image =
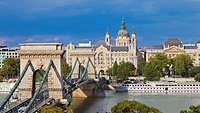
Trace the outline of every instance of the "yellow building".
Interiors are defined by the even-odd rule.
[[[185,44],[177,38],[170,38],[162,45],[148,47],[144,47],[143,49],[146,53],[145,57],[146,61],[150,61],[148,60],[156,54],[154,53],[162,52],[166,54],[167,54],[168,57],[172,58],[179,54],[186,54],[190,56],[193,60],[194,67],[195,66],[200,66],[200,44],[199,40],[196,44]]]
[[[80,62],[84,64],[85,60],[86,62],[88,57],[90,57],[96,68],[97,73],[102,72],[104,72],[113,65],[116,60],[119,64],[119,62],[124,61],[132,62],[135,66],[136,67],[137,67],[137,63],[138,57],[137,57],[136,38],[136,34],[135,32],[130,35],[126,29],[125,23],[126,22],[122,21],[118,32],[116,38],[114,42],[116,43],[112,44],[112,40],[110,35],[108,31],[105,34],[105,42],[101,42],[95,45],[92,45],[91,42],[87,43],[80,43],[77,45],[71,43],[67,45],[66,50],[66,59],[69,64],[73,65],[74,61],[75,63],[76,58],[79,58]]]

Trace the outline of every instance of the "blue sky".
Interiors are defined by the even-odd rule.
[[[148,45],[162,43],[169,37],[179,37],[184,42],[195,42],[200,39],[200,0],[0,0],[0,42],[6,42],[10,46],[16,46],[20,43],[27,42],[61,42],[65,43],[72,42],[84,42],[90,40],[95,41],[104,39],[104,35],[107,28],[113,39],[114,39],[119,28],[121,17],[124,17],[126,22],[127,28],[130,33],[135,31],[137,34],[138,46]]]

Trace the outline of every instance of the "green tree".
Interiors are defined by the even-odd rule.
[[[108,68],[106,71],[106,73],[108,76],[112,76],[112,68]]]
[[[167,56],[166,54],[162,53],[157,53],[153,56],[155,57],[150,58],[149,62],[146,63],[144,67],[144,72],[145,80],[153,81],[157,81],[160,80],[160,76],[163,72],[163,69],[167,67],[165,66],[170,63],[170,61]]]
[[[174,62],[175,70],[176,74],[181,75],[183,77],[188,77],[190,73],[189,73],[193,66],[192,62],[193,62],[189,55],[181,54],[179,55],[178,55],[174,58]]]
[[[111,108],[111,113],[162,113],[162,112],[155,108],[147,106],[147,105],[140,103],[136,101],[122,101],[124,102],[120,102],[116,105]]]
[[[160,79],[160,73],[156,65],[157,64],[151,63],[153,62],[150,62],[146,63],[146,64],[144,68],[144,72],[145,80],[152,81],[159,81]]]
[[[43,106],[41,109],[41,113],[74,113],[72,109],[69,108],[65,109],[61,107],[55,106]]]
[[[197,106],[191,105],[188,110],[181,110],[180,113],[200,113],[200,105]]]
[[[200,66],[196,66],[192,67],[190,71],[191,77],[193,77],[197,74],[200,73]]]
[[[0,76],[0,81],[1,83],[4,79],[4,78],[1,74]]]
[[[119,63],[119,64],[115,61],[112,67],[106,70],[107,75],[116,76],[118,79],[123,80],[128,79],[128,77],[133,76],[135,75],[135,71],[136,69],[134,65],[135,64],[133,64],[130,62],[125,62],[123,61]]]
[[[119,75],[118,74],[118,65],[117,61],[114,62],[111,72],[112,70],[112,75],[115,76]]]
[[[136,69],[134,65],[135,64],[133,64],[129,62],[125,62],[124,61],[120,62],[120,64],[118,65],[117,74],[117,78],[123,80],[129,79],[128,78],[128,77],[136,75],[135,74],[135,69]]]
[[[139,61],[138,63],[137,74],[140,75],[144,75],[144,69],[146,62],[144,61]]]
[[[4,74],[5,78],[10,79],[8,78],[13,78],[19,76],[20,70],[20,60],[15,58],[7,58],[3,61],[4,67],[3,65],[1,72],[3,76]]]
[[[70,71],[71,73],[72,68],[68,63],[64,62],[63,67],[63,72],[65,76],[69,75]]]
[[[196,79],[194,80],[200,82],[200,73],[196,74],[194,79]]]
[[[166,54],[164,53],[156,53],[154,57],[150,58],[149,62],[151,62],[155,65],[155,69],[161,73],[162,73],[164,67],[165,69],[166,66],[169,62],[169,60]]]

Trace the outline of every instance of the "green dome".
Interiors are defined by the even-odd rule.
[[[122,21],[120,27],[120,29],[117,34],[118,38],[120,36],[124,37],[122,36],[127,36],[128,38],[129,34],[128,31],[126,29],[125,23],[126,22]]]

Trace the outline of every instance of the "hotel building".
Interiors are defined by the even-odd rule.
[[[71,43],[67,45],[66,50],[66,61],[71,65],[73,65],[76,59],[79,58],[80,62],[84,64],[85,63],[87,62],[88,57],[91,59],[94,64],[96,68],[97,73],[104,71],[102,72],[104,72],[113,65],[115,61],[119,63],[120,62],[124,61],[127,62],[132,62],[137,68],[137,61],[138,59],[136,41],[136,34],[135,32],[130,35],[126,29],[125,23],[126,22],[122,21],[118,32],[116,38],[113,45],[111,42],[111,37],[108,31],[105,34],[105,41],[103,42],[99,42],[98,44],[94,45],[90,42],[88,43],[80,43],[77,45]]]

